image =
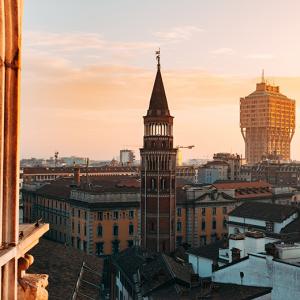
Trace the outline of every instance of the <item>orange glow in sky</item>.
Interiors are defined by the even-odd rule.
[[[132,0],[116,1],[104,1],[54,0],[32,0],[25,4],[23,35],[22,100],[22,152],[22,157],[46,157],[54,155],[54,151],[58,150],[61,156],[75,155],[99,159],[110,159],[117,156],[122,147],[133,148],[138,155],[138,147],[142,144],[143,128],[142,116],[146,113],[156,72],[155,49],[161,48],[162,73],[170,109],[174,118],[174,133],[175,145],[195,145],[195,149],[183,151],[184,159],[211,157],[214,152],[230,152],[244,154],[244,146],[239,126],[239,98],[252,93],[264,67],[267,80],[280,86],[281,92],[296,101],[300,99],[300,42],[299,1],[240,1],[236,0],[210,1],[143,1]],[[296,131],[292,144],[292,159],[300,159],[300,130],[296,121]],[[299,113],[299,104],[297,104],[297,121]]]

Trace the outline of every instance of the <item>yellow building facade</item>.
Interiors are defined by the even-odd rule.
[[[186,243],[193,247],[209,244],[223,238],[227,235],[227,221],[228,213],[235,207],[236,203],[234,198],[227,196],[226,197],[215,189],[211,189],[206,187],[200,187],[198,188],[190,188],[177,194],[177,223],[176,236],[177,246]]]
[[[97,177],[93,182],[88,189],[83,184],[81,187],[75,186],[71,178],[60,179],[36,188],[23,188],[24,218],[24,222],[33,221],[40,219],[47,220],[50,224],[50,229],[46,236],[47,238],[73,247],[83,251],[86,253],[100,256],[113,254],[139,243],[139,238],[138,227],[140,215],[139,182],[133,178],[120,185],[122,181],[122,177],[116,180],[112,177],[104,179]]]

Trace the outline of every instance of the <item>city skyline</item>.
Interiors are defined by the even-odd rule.
[[[209,2],[189,1],[185,4],[175,1],[140,3],[136,1],[125,1],[121,3],[101,3],[91,0],[88,7],[77,1],[65,1],[59,4],[60,9],[57,13],[58,1],[46,1],[40,2],[32,0],[24,8],[22,107],[21,122],[22,134],[21,157],[51,157],[56,149],[63,156],[70,154],[100,159],[110,159],[127,145],[135,145],[135,150],[142,145],[142,123],[139,116],[145,115],[145,108],[150,98],[153,76],[155,72],[155,50],[160,46],[162,58],[162,69],[168,101],[176,118],[176,125],[174,129],[175,145],[185,145],[196,144],[195,149],[184,151],[184,159],[210,156],[214,153],[223,151],[244,154],[244,146],[239,127],[239,99],[254,91],[262,69],[266,69],[266,78],[280,86],[283,93],[296,100],[300,98],[299,75],[300,60],[296,60],[300,45],[294,38],[300,30],[295,18],[300,6],[296,1],[288,1],[289,5],[273,4],[271,11],[267,9],[272,2],[261,3],[257,1],[242,4],[237,1]],[[291,159],[300,159],[297,149],[300,145],[300,135],[296,121],[295,135],[292,144]],[[255,14],[255,23],[248,18]],[[284,22],[276,22],[288,15]],[[300,110],[297,104],[296,120]],[[187,14],[180,13],[185,7]],[[267,27],[264,20],[269,20]],[[284,34],[288,29],[290,34]]]

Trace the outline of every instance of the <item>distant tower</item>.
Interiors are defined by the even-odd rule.
[[[245,154],[247,163],[253,164],[259,162],[261,159],[275,153],[285,160],[290,160],[290,144],[295,131],[295,100],[290,99],[279,92],[279,86],[270,85],[266,83],[263,71],[262,76],[261,83],[257,83],[255,91],[246,97],[240,99],[240,124],[241,130],[245,143]]]
[[[140,149],[141,157],[141,177],[142,181],[141,190],[141,227],[142,247],[152,251],[164,252],[169,253],[175,250],[175,220],[176,204],[175,193],[176,155],[177,149],[173,149],[173,118],[170,114],[160,70],[160,51],[157,51],[157,72],[148,110],[146,116],[144,116],[144,144],[142,149]]]

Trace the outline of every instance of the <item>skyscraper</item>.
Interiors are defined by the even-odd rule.
[[[290,145],[295,129],[295,101],[280,93],[279,86],[274,86],[266,83],[263,75],[261,82],[256,84],[256,90],[252,93],[244,98],[240,98],[240,122],[241,132],[245,142],[245,154],[247,163],[256,163],[260,161],[263,156],[267,156],[271,154],[280,157],[285,160],[290,160]]]
[[[176,154],[177,150],[173,148],[173,118],[170,114],[161,74],[160,67],[160,54],[158,50],[157,55],[157,72],[148,110],[146,116],[144,116],[144,142],[143,147],[140,151],[141,155],[141,227],[142,247],[152,251],[171,252],[175,249],[175,219],[176,203],[175,194]]]

